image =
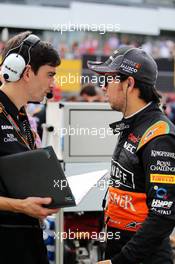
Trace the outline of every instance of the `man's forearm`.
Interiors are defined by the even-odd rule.
[[[23,200],[18,199],[14,199],[5,197],[0,197],[0,211],[10,211],[15,213],[20,212],[24,211],[23,210]]]

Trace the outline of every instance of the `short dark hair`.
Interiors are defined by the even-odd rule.
[[[152,101],[159,104],[162,97],[158,92],[154,86],[152,85],[147,84],[137,80],[135,80],[135,84],[134,87],[139,89],[140,95],[139,93],[139,98],[144,100],[147,104],[148,103]]]
[[[80,92],[80,96],[83,96],[85,94],[89,96],[96,96],[97,95],[97,91],[94,85],[90,83],[88,84],[83,85],[83,86]]]
[[[30,63],[32,70],[36,75],[40,67],[44,65],[48,65],[56,67],[56,66],[60,65],[61,61],[59,56],[57,52],[50,43],[44,41],[40,41],[37,45],[32,48],[31,47],[30,56],[31,56]],[[16,53],[18,53],[20,48],[19,46],[25,38],[29,36],[32,32],[30,31],[26,31],[12,37],[6,44],[5,47],[2,52],[2,61],[4,60],[7,54]],[[26,63],[29,61],[28,48],[25,44],[21,49],[20,54],[24,59]],[[12,48],[18,47],[15,49]],[[14,49],[11,51],[9,50]]]
[[[139,93],[139,98],[144,100],[147,104],[148,103],[152,101],[159,104],[162,97],[158,92],[154,86],[143,82],[141,81],[139,81],[134,78],[135,83],[134,86],[135,88],[139,89],[140,95]],[[129,76],[121,74],[120,73],[121,78],[121,82],[126,80]]]

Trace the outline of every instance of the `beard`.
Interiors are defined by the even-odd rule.
[[[120,106],[117,106],[110,103],[110,105],[111,109],[119,112],[122,112],[122,110]]]

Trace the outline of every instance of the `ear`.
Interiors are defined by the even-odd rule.
[[[27,83],[30,79],[31,75],[33,72],[30,65],[27,65],[24,70],[22,76],[22,77]]]
[[[129,76],[127,80],[128,82],[128,87],[130,90],[131,91],[134,89],[135,81],[133,77],[131,76]]]

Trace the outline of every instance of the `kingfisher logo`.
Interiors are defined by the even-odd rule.
[[[154,150],[151,151],[151,156],[154,157],[166,157],[175,159],[175,153],[173,152],[169,152]]]

